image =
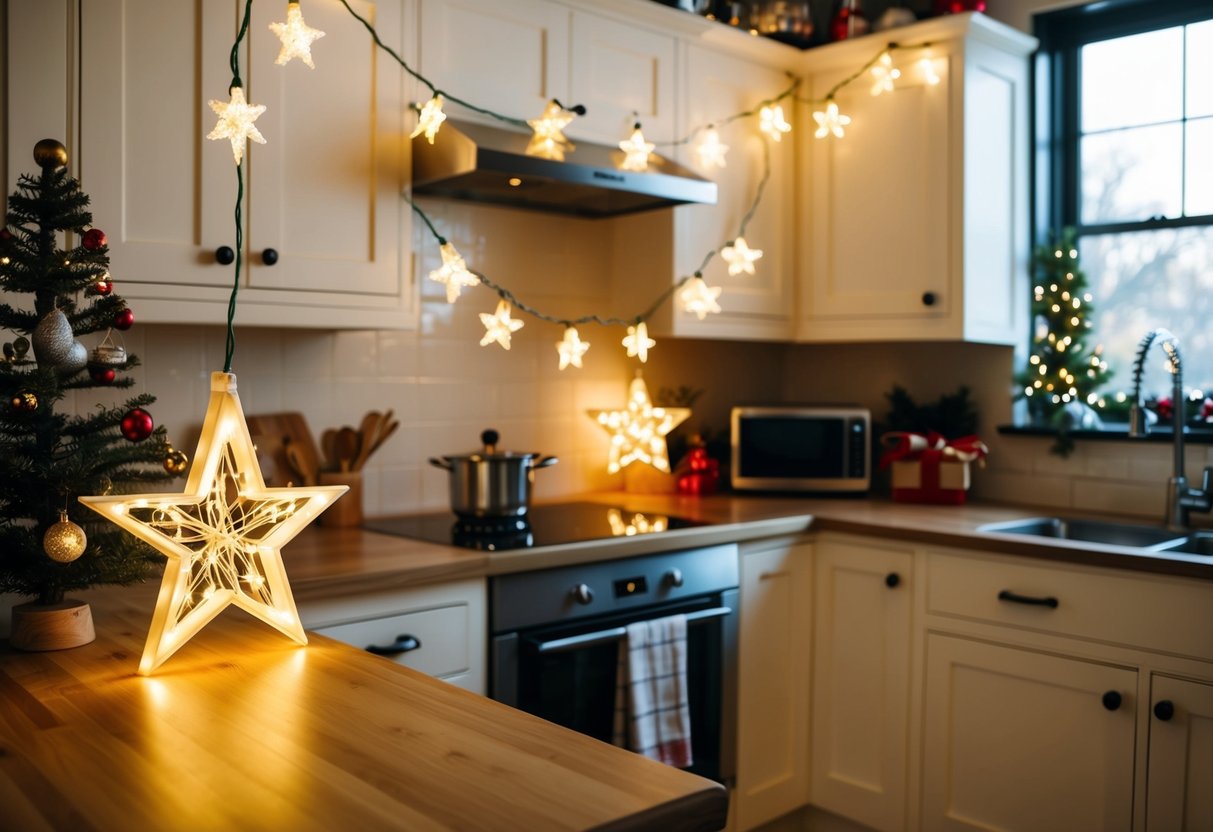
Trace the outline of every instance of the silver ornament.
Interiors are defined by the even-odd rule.
[[[68,356],[65,360],[55,367],[56,372],[62,376],[70,376],[84,369],[88,360],[88,349],[81,343],[76,340],[73,344]]]
[[[74,334],[66,316],[61,310],[55,309],[42,318],[37,324],[32,337],[33,350],[38,364],[49,369],[57,367],[69,359],[74,348]]]

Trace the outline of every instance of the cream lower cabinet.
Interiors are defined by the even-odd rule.
[[[813,686],[811,743],[813,804],[876,829],[892,832],[905,828],[911,680],[913,551],[906,547],[824,535],[815,543]]]
[[[733,829],[750,830],[809,803],[809,776],[808,709],[810,680],[812,545],[787,539],[775,539],[740,545],[740,574],[739,693],[737,777],[733,801]]]
[[[298,607],[305,629],[375,653],[394,661],[482,695],[486,692],[487,649],[486,588],[484,579],[477,578],[389,591],[300,601]]]
[[[1213,830],[1213,681],[1204,683],[1157,674],[1152,677],[1149,721],[1148,780],[1146,800],[1146,829],[1150,832]]]

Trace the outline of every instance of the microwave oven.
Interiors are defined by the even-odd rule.
[[[731,414],[731,479],[734,490],[763,490],[811,493],[860,493],[869,490],[871,459],[871,413],[866,408],[823,406],[744,406],[733,408]]]

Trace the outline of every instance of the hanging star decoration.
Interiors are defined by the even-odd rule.
[[[721,313],[721,308],[716,300],[722,293],[722,287],[709,287],[701,277],[693,276],[683,287],[679,293],[679,298],[685,311],[696,315],[699,320],[704,320],[709,313]]]
[[[536,119],[527,122],[534,131],[525,152],[529,155],[564,162],[566,152],[572,152],[575,148],[574,144],[567,139],[562,132],[575,118],[575,114],[564,109],[555,101],[549,101],[543,113]]]
[[[707,169],[726,167],[726,156],[729,146],[722,143],[719,134],[715,128],[710,127],[704,134],[703,138],[697,146],[695,151],[701,168]]]
[[[895,88],[894,82],[899,79],[901,74],[899,69],[893,67],[891,55],[886,51],[880,57],[876,64],[871,67],[870,72],[874,80],[870,91],[872,96],[878,96],[885,92],[893,92]]]
[[[582,368],[582,358],[591,346],[589,342],[582,341],[576,327],[570,325],[566,327],[562,341],[555,344],[559,355],[559,370],[564,370],[570,365],[576,368]]]
[[[311,53],[311,43],[325,36],[324,32],[309,26],[304,22],[299,3],[292,0],[287,7],[287,18],[285,23],[270,23],[268,28],[281,40],[282,46],[275,62],[278,65],[284,65],[294,58],[299,58],[307,67],[315,69]]]
[[[815,132],[815,137],[820,139],[830,135],[839,138],[844,137],[844,127],[851,123],[851,118],[840,113],[838,106],[834,100],[828,99],[825,111],[815,111],[812,116],[819,126]]]
[[[791,126],[785,119],[781,105],[763,106],[760,111],[760,130],[774,141],[779,142],[783,134],[791,131]]]
[[[344,486],[297,488],[266,488],[236,391],[235,375],[218,372],[212,374],[210,399],[193,465],[183,493],[80,497],[81,502],[168,556],[161,587],[138,672],[150,674],[228,606],[237,606],[303,645],[307,643],[282,562],[281,548],[348,489]]]
[[[473,287],[479,285],[480,279],[468,270],[464,259],[450,242],[445,242],[440,245],[440,252],[443,263],[441,267],[430,272],[428,276],[430,280],[446,285],[447,303],[454,303],[460,295],[463,287]]]
[[[925,55],[917,63],[920,75],[927,84],[933,86],[937,85],[942,81],[935,69],[934,62],[929,55]]]
[[[510,317],[511,308],[505,300],[500,300],[494,314],[480,313],[479,317],[487,331],[480,341],[480,346],[486,346],[494,342],[498,343],[504,350],[509,350],[511,345],[511,334],[524,327],[524,322]]]
[[[630,137],[618,145],[625,154],[625,158],[621,164],[621,168],[628,171],[641,172],[648,171],[649,157],[656,145],[646,141],[639,123],[636,123]]]
[[[249,139],[263,145],[267,142],[254,125],[254,121],[267,109],[264,105],[249,105],[246,101],[242,86],[233,86],[230,91],[230,101],[209,100],[209,105],[218,117],[218,121],[215,127],[206,137],[211,140],[230,139],[233,155],[237,166],[241,163],[246,143]]]
[[[728,265],[728,275],[734,276],[744,273],[752,275],[756,273],[754,263],[764,255],[762,249],[750,249],[743,237],[739,237],[730,245],[722,248],[721,255]]]
[[[648,350],[656,346],[656,341],[650,338],[647,331],[647,324],[642,321],[634,326],[628,326],[627,334],[622,341],[622,345],[627,349],[627,357],[638,357],[642,363],[647,362]]]
[[[414,138],[424,133],[426,140],[432,145],[440,127],[447,117],[443,111],[443,96],[437,93],[421,108],[418,118],[418,123],[410,134],[410,138]]]
[[[608,465],[608,473],[615,473],[635,462],[642,462],[668,474],[671,470],[665,436],[692,414],[690,408],[663,408],[654,406],[642,377],[638,374],[630,384],[627,406],[621,410],[588,410],[588,415],[611,435]]]

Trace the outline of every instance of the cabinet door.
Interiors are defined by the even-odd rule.
[[[740,563],[741,619],[739,641],[739,696],[736,816],[738,830],[751,829],[808,803],[808,741],[810,618],[812,547],[806,544],[765,546],[755,549],[743,548]]]
[[[675,41],[672,37],[583,12],[573,12],[570,44],[571,70],[568,107],[580,103],[587,107],[587,114],[573,122],[568,131],[569,135],[613,145],[627,138],[635,121],[640,121],[648,141],[671,141],[676,130],[674,84]],[[659,148],[658,153],[668,155],[667,149]]]
[[[558,98],[567,105],[569,9],[544,0],[422,0],[420,69],[437,87],[447,89],[472,104],[517,118],[530,119],[540,115],[551,98]],[[444,111],[464,117],[478,118],[452,102]]]
[[[729,146],[726,167],[706,174],[718,183],[718,204],[682,206],[675,209],[675,266],[681,275],[694,271],[707,254],[734,240],[764,178],[764,140],[770,151],[770,178],[766,180],[762,200],[744,232],[747,246],[764,251],[753,275],[728,276],[726,263],[716,255],[704,270],[705,283],[725,289],[719,301],[724,313],[700,321],[679,309],[674,324],[679,335],[784,339],[790,332],[792,309],[792,267],[795,167],[793,132],[776,144],[759,133],[757,115],[717,127],[722,142]],[[693,45],[687,48],[686,75],[687,102],[684,125],[688,130],[752,108],[760,101],[783,91],[791,81],[782,71]],[[690,148],[682,148],[679,161],[692,167],[696,163]],[[787,102],[784,109],[786,119],[793,119],[793,106]]]
[[[1213,728],[1213,685],[1156,675],[1152,677],[1147,799],[1147,830],[1154,832],[1213,829]],[[1165,720],[1160,718],[1160,703],[1171,703],[1171,716]]]
[[[908,721],[910,686],[912,551],[826,540],[816,546],[814,618],[815,622],[812,739],[812,804],[880,830],[896,830],[905,828]]]
[[[929,830],[1006,830],[1010,832],[1066,832],[1077,829],[1126,830],[1131,827],[1134,765],[1136,670],[936,634],[928,634],[923,757],[922,829]],[[1106,692],[1120,694],[1119,708],[1110,711],[1102,701]]]

